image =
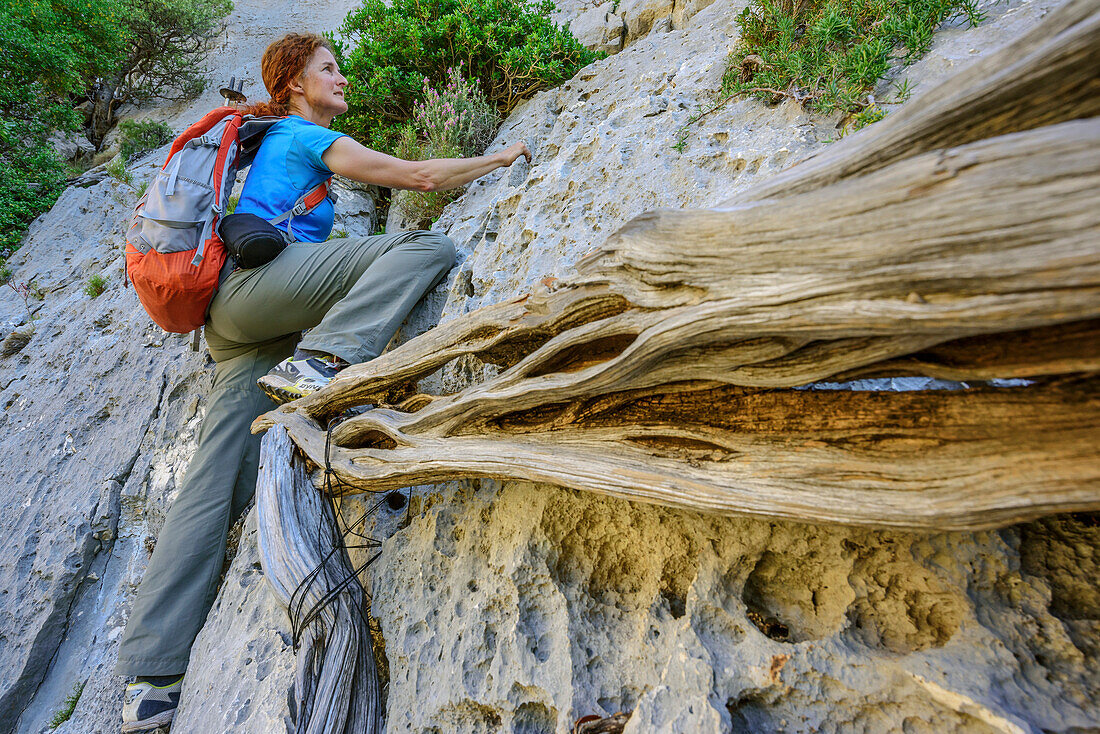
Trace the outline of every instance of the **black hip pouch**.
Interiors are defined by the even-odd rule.
[[[280,254],[287,244],[282,232],[268,221],[254,214],[248,213],[230,214],[221,219],[218,225],[218,233],[225,245],[229,254],[241,269],[250,269],[262,266],[273,260]]]

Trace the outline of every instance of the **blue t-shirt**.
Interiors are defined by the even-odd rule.
[[[333,142],[344,135],[291,114],[285,119],[274,124],[267,132],[248,173],[235,213],[251,213],[269,220],[277,217],[292,208],[297,200],[331,176],[333,172],[322,162],[322,155]],[[323,242],[329,237],[334,221],[334,207],[332,201],[327,198],[310,213],[293,217],[292,234],[296,240],[309,242]],[[275,226],[286,232],[287,225],[285,221]]]

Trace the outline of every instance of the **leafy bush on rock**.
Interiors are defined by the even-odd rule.
[[[972,26],[983,18],[974,0],[755,0],[740,15],[737,22],[742,32],[722,81],[722,95],[751,94],[770,101],[790,97],[819,112],[841,111],[854,114],[873,104],[866,96],[894,66],[913,62],[929,50],[935,29],[947,19],[963,15]]]
[[[165,123],[157,121],[137,122],[130,120],[124,120],[119,124],[120,132],[119,140],[122,157],[127,161],[147,151],[155,149],[172,140],[172,131]]]
[[[586,49],[568,30],[556,26],[549,16],[555,8],[551,0],[399,0],[365,0],[363,6],[348,15],[335,40],[339,64],[350,82],[346,96],[350,111],[337,119],[337,127],[376,148],[390,151],[401,126],[413,116],[415,103],[420,100],[425,77],[433,87],[446,86],[448,70],[463,65],[463,75],[476,81],[492,105],[504,115],[524,98],[540,90],[560,84],[601,55]]]

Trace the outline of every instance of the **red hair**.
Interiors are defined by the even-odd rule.
[[[323,47],[333,52],[332,44],[322,36],[310,33],[304,34],[290,33],[269,45],[263,55],[261,62],[262,77],[267,91],[270,96],[270,101],[248,106],[243,110],[245,114],[264,116],[270,115],[283,116],[288,115],[291,96],[290,86],[297,81],[318,48]]]

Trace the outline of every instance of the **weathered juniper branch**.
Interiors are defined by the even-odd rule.
[[[381,700],[378,677],[365,615],[365,593],[357,580],[343,584],[353,572],[340,538],[329,531],[333,518],[330,503],[310,483],[305,468],[285,430],[278,428],[267,433],[262,443],[257,492],[260,549],[264,573],[278,597],[294,616],[313,608],[330,589],[341,589],[328,603],[318,607],[320,615],[305,624],[298,647],[298,664],[294,691],[296,715],[295,730],[298,734],[362,734],[382,731]],[[296,589],[318,569],[315,578],[295,597]]]
[[[316,421],[352,403],[403,388],[456,355],[474,354],[512,366],[496,377],[452,396],[407,401],[403,410],[376,410],[344,423],[334,433],[333,467],[346,482],[369,492],[462,476],[528,479],[696,509],[767,514],[816,521],[931,528],[987,527],[1056,511],[1100,506],[1093,447],[1100,435],[1094,382],[1028,389],[889,395],[743,390],[790,387],[858,371],[943,373],[946,359],[954,377],[986,379],[1100,370],[1100,355],[1091,335],[1100,313],[1100,120],[1084,120],[1013,134],[899,161],[874,173],[810,193],[709,211],[656,211],[633,220],[556,289],[486,309],[421,336],[379,360],[352,368],[328,389],[261,418],[258,429],[280,422],[315,463],[325,438]],[[821,421],[791,422],[791,416],[825,416]],[[1048,356],[1028,349],[1055,343]]]
[[[372,362],[350,368],[333,387],[282,409],[320,418],[355,404],[408,393],[410,383],[465,353],[512,367],[489,385],[470,388],[462,397],[433,401],[431,414],[496,394],[515,409],[528,405],[514,391],[567,399],[596,390],[628,389],[674,378],[718,381],[749,386],[788,387],[823,379],[968,336],[1050,326],[1100,316],[1100,211],[1094,196],[1100,181],[1100,122],[1088,120],[1047,127],[902,161],[868,176],[803,195],[715,210],[651,212],[632,221],[581,267],[575,280],[556,289],[484,309],[442,326]],[[1020,376],[1019,370],[986,366],[969,377]],[[1037,364],[1035,374],[1051,373]],[[1076,363],[1088,366],[1088,354]]]
[[[1100,507],[1100,463],[1095,461],[1095,444],[1100,435],[1100,400],[1097,380],[1021,389],[984,389],[954,392],[756,391],[733,387],[686,383],[596,397],[503,416],[475,434],[448,436],[404,431],[405,414],[377,409],[341,424],[330,463],[339,478],[363,491],[379,491],[466,476],[543,482],[686,509],[773,516],[808,521],[941,530],[994,527],[1050,513]],[[323,459],[324,436],[306,416],[293,413],[279,417],[297,443],[314,462]]]
[[[522,298],[475,312],[422,335],[379,359],[347,369],[329,388],[257,419],[255,431],[282,424],[313,463],[321,462],[325,436],[320,423],[342,409],[365,402],[391,404],[344,422],[333,434],[332,467],[346,483],[370,492],[462,476],[527,479],[686,508],[771,515],[812,521],[926,528],[985,528],[1070,509],[1100,508],[1098,378],[1073,376],[1100,372],[1100,118],[1100,13],[1098,0],[1072,0],[1027,36],[876,125],[719,208],[698,211],[660,210],[637,217],[578,265],[575,275]],[[785,389],[816,381],[893,374],[921,374],[967,380],[1018,377],[1038,378],[1031,388],[909,393],[834,393]],[[464,354],[507,368],[498,376],[449,396],[416,395],[415,382]]]

